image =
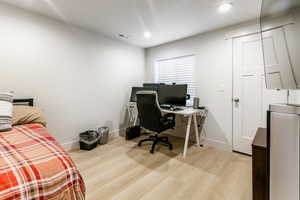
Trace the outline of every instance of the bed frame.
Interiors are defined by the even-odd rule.
[[[34,105],[34,99],[33,98],[30,98],[26,99],[14,99],[13,102],[14,105],[22,105],[29,106],[33,107]]]

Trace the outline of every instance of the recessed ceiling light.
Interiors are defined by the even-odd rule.
[[[232,3],[224,3],[220,5],[218,9],[220,11],[218,12],[224,13],[229,11],[232,7]]]
[[[118,36],[122,39],[127,39],[128,37],[128,35],[122,34],[118,34]]]
[[[152,36],[151,32],[147,31],[144,32],[144,37],[147,38],[153,37]]]

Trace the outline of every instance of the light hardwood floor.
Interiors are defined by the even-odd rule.
[[[239,154],[228,152],[223,152],[210,147],[198,148],[194,146],[190,146],[187,156],[184,160],[180,153],[183,148],[183,140],[176,138],[169,138],[174,145],[174,150],[170,152],[166,146],[159,146],[157,150],[153,155],[149,153],[150,146],[146,144],[141,147],[137,147],[137,141],[126,141],[120,137],[115,139],[108,144],[98,147],[91,151],[77,151],[71,152],[71,156],[77,165],[85,181],[87,188],[87,200],[104,200],[108,199],[129,200],[236,200],[252,200],[251,158]]]

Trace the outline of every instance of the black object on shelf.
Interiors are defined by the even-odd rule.
[[[141,131],[140,126],[134,126],[132,127],[128,127],[126,130],[126,134],[125,139],[127,140],[131,140],[140,136],[141,135]]]
[[[89,130],[89,131],[84,132],[80,133],[79,138],[80,136],[80,149],[83,150],[89,150],[87,151],[94,149],[97,145],[98,141],[100,137],[101,136],[97,133],[99,132]]]

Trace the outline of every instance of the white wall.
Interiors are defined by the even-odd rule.
[[[23,10],[0,4],[0,91],[14,91],[17,98],[35,97],[37,106],[43,109],[48,123],[48,129],[57,140],[67,146],[76,141],[79,132],[105,125],[109,126],[110,130],[117,130],[124,127],[125,104],[128,102],[131,86],[141,84],[145,76],[144,50],[85,31],[54,20],[30,13]]]
[[[209,113],[204,128],[206,135],[206,142],[216,147],[218,147],[224,150],[232,150],[232,72],[232,39],[226,39],[229,37],[239,35],[242,33],[254,32],[258,30],[259,26],[255,22],[251,22],[244,25],[230,27],[202,34],[156,47],[147,49],[146,54],[147,77],[147,81],[154,81],[155,65],[155,60],[163,59],[192,54],[196,55],[196,68],[197,94],[200,98],[200,103],[208,107]]]
[[[156,47],[147,49],[146,53],[147,57],[147,81],[154,81],[155,63],[156,60],[192,54],[196,55],[196,70],[197,90],[196,94],[200,97],[200,101],[202,105],[206,105],[209,109],[209,113],[205,125],[205,129],[207,136],[207,141],[210,143],[223,149],[231,150],[232,132],[232,113],[231,109],[232,87],[232,58],[231,54],[232,50],[232,40],[225,40],[226,35],[229,31],[229,28],[216,31],[210,32]]]
[[[229,38],[259,31],[259,26],[256,21],[252,21],[243,24],[225,28],[191,37],[166,44],[151,48],[146,50],[147,81],[154,81],[155,65],[156,60],[194,54],[197,58],[196,66],[197,96],[199,96],[202,105],[206,105],[209,109],[209,113],[205,125],[206,139],[207,143],[225,150],[232,150],[232,90],[233,86],[232,73],[232,42],[233,40]],[[293,92],[292,94],[291,101],[296,103],[295,97],[298,92]],[[295,17],[294,21],[300,18],[299,17]],[[297,26],[299,25],[299,21],[297,21]]]

